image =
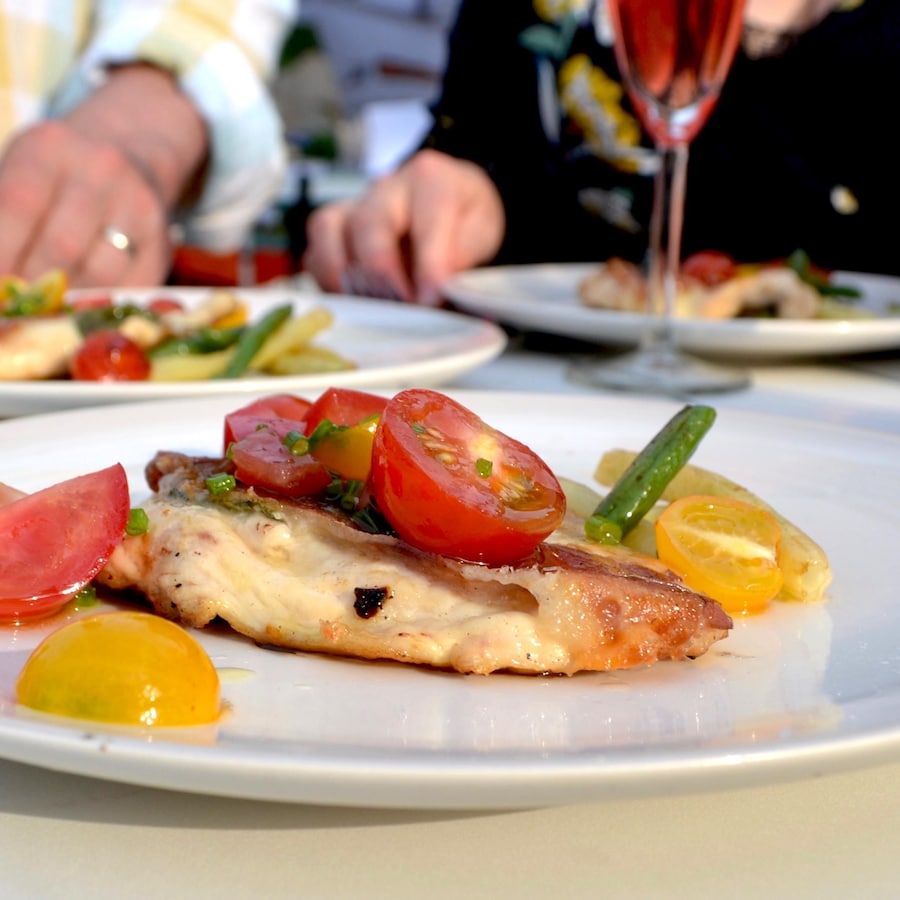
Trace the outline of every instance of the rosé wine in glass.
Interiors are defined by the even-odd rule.
[[[707,391],[733,390],[748,385],[746,374],[695,360],[676,349],[672,324],[680,258],[689,144],[702,128],[717,101],[739,43],[743,25],[744,0],[607,0],[614,36],[616,58],[631,102],[658,151],[660,163],[655,182],[650,228],[649,271],[651,305],[648,328],[638,349],[610,362],[584,365],[573,369],[573,378],[596,386],[678,395]]]

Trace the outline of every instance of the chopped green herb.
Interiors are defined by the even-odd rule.
[[[292,455],[301,456],[308,454],[310,450],[310,440],[300,430],[291,430],[284,436],[282,443]]]
[[[206,478],[206,486],[210,496],[215,497],[227,494],[234,490],[236,486],[236,480],[233,474],[226,473],[219,473]]]
[[[145,510],[141,508],[132,508],[129,513],[125,529],[126,534],[130,536],[138,536],[146,533],[149,527],[149,518]]]
[[[478,475],[483,478],[488,478],[492,473],[493,464],[491,460],[480,458],[476,460],[475,466]]]
[[[347,426],[340,426],[327,419],[323,419],[318,424],[309,437],[309,441],[310,447],[314,447],[318,442],[331,435],[338,432],[347,430]]]
[[[73,602],[76,608],[80,609],[90,607],[95,605],[99,602],[98,599],[95,586],[92,584],[88,584],[75,594],[73,598]]]
[[[132,303],[123,303],[98,308],[86,309],[73,314],[81,335],[86,336],[94,331],[114,327],[131,316],[138,316],[153,320],[154,316]]]

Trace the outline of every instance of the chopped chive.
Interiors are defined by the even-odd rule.
[[[148,531],[149,525],[149,518],[145,510],[141,508],[131,508],[129,513],[125,529],[126,534],[130,536],[136,536],[144,534]]]
[[[85,608],[93,606],[99,602],[94,584],[88,584],[76,593],[73,598],[76,608]]]
[[[310,449],[310,440],[301,431],[295,430],[291,430],[285,436],[282,442],[291,454],[298,456],[306,455]]]
[[[236,480],[234,476],[228,473],[219,473],[206,478],[206,487],[211,497],[218,497],[229,493],[234,490],[236,484]]]
[[[328,419],[322,419],[309,436],[309,444],[311,448],[315,446],[320,441],[338,432],[347,430],[348,426],[343,426],[337,425]]]

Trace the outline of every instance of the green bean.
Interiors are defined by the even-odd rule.
[[[253,358],[265,342],[290,316],[293,308],[291,304],[287,304],[272,310],[255,323],[245,328],[236,346],[234,355],[220,378],[234,378],[242,376],[249,366]]]
[[[700,441],[712,425],[716,416],[715,409],[702,405],[688,405],[675,414],[638,455],[585,522],[585,533],[589,539],[603,543],[618,543],[657,502],[668,484],[693,454]]]
[[[224,349],[236,343],[245,329],[242,325],[237,327],[224,329],[212,328],[202,328],[189,336],[170,338],[152,349],[147,353],[150,358],[211,353]]]

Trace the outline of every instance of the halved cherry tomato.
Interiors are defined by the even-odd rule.
[[[129,512],[129,491],[124,469],[117,464],[100,471],[70,479],[12,502],[0,509],[0,619],[17,621],[49,615],[60,608],[98,573],[123,535]]]
[[[387,403],[374,439],[371,488],[379,508],[402,539],[419,549],[492,565],[501,565],[523,559],[560,524],[565,512],[565,495],[549,467],[528,447],[487,425],[473,412],[437,391],[413,389],[400,392]]]
[[[150,312],[160,315],[173,312],[182,312],[185,308],[183,302],[176,298],[160,296],[150,300],[146,305],[146,309]]]
[[[743,614],[761,611],[781,589],[783,578],[779,565],[781,529],[771,513],[743,501],[719,496],[687,496],[673,502],[661,513],[654,525],[659,559],[680,575],[688,586],[718,601],[730,613]]]
[[[358,390],[343,388],[329,388],[314,402],[306,417],[307,424],[310,434],[325,419],[336,425],[348,426],[357,424],[376,415],[380,415],[388,401],[384,397]]]
[[[257,428],[256,424],[275,418],[287,420],[294,423],[291,427],[300,430],[306,420],[306,416],[313,404],[309,401],[291,394],[283,393],[262,397],[226,415],[224,429],[224,447],[226,451],[231,444]]]
[[[315,495],[324,491],[332,481],[331,474],[325,465],[308,454],[298,455],[293,453],[285,446],[284,438],[292,429],[289,420],[270,419],[231,446],[230,455],[235,468],[235,476],[245,484],[294,498]]]
[[[101,293],[103,294],[88,294],[78,297],[72,297],[66,298],[66,305],[74,312],[85,312],[92,309],[105,309],[113,304],[112,294]]]
[[[306,424],[306,436],[313,435],[324,421],[338,427],[320,436],[312,444],[312,454],[336,474],[347,480],[366,481],[370,472],[372,448],[379,416],[387,403],[386,398],[360,390],[340,388],[328,388],[315,402],[307,415]]]
[[[151,367],[148,357],[142,348],[119,331],[103,329],[90,333],[86,338],[70,363],[70,373],[74,379],[89,381],[136,381],[149,379]]]
[[[189,632],[173,622],[145,611],[106,612],[75,619],[47,636],[29,657],[15,682],[18,703],[45,713],[144,727],[201,725],[215,721],[221,714],[219,675],[206,651]]]
[[[111,294],[103,292],[103,293],[83,295],[73,298],[67,298],[66,303],[73,311],[78,312],[97,309],[104,309],[113,305],[113,298]]]
[[[709,287],[721,284],[735,277],[739,271],[739,267],[736,261],[728,254],[718,251],[702,251],[693,254],[684,260],[681,267],[681,274],[685,277],[694,279]]]

